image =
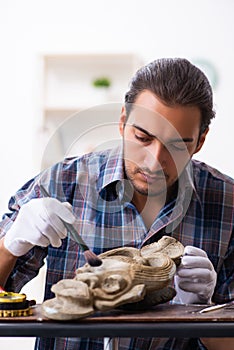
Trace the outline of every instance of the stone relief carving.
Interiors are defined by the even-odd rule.
[[[93,267],[86,263],[83,267],[76,269],[76,275],[74,279],[65,279],[52,286],[52,290],[55,294],[55,298],[45,301],[42,305],[42,312],[46,317],[57,320],[70,320],[88,316],[98,311],[107,311],[118,307],[137,310],[144,309],[157,304],[171,300],[175,295],[175,290],[170,285],[176,270],[176,265],[178,265],[184,249],[183,245],[172,237],[164,236],[159,241],[146,246],[139,250],[131,247],[126,247],[116,248],[99,255],[103,262],[101,266]]]

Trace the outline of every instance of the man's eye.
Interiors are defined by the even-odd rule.
[[[176,151],[183,151],[187,150],[187,147],[183,144],[168,144],[167,147],[169,150]]]
[[[136,134],[135,133],[135,138],[139,141],[143,143],[145,143],[150,142],[150,141],[149,137],[140,136]]]

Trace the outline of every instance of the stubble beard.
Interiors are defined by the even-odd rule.
[[[162,187],[160,188],[155,189],[155,185],[151,185],[146,182],[145,186],[138,184],[138,181],[135,179],[137,174],[144,172],[144,170],[140,168],[136,167],[135,167],[133,171],[126,163],[125,166],[125,174],[126,178],[130,181],[133,188],[136,192],[144,196],[151,197],[157,197],[161,196],[166,193],[167,193],[169,187],[172,187],[168,184],[168,180],[169,176],[166,174],[164,174],[165,180]],[[162,171],[159,172],[162,174]]]

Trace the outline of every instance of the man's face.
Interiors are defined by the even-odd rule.
[[[192,156],[195,153],[201,148],[207,134],[205,133],[199,138],[200,123],[201,115],[198,107],[189,107],[177,106],[169,107],[164,104],[152,93],[146,90],[139,94],[133,106],[128,119],[126,123],[126,116],[125,109],[123,109],[120,121],[120,132],[123,137],[124,145],[124,158],[125,170],[127,177],[131,182],[136,193],[146,196],[157,196],[165,192],[173,185]]]

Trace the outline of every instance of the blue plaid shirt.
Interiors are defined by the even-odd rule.
[[[160,212],[149,230],[145,226],[141,216],[131,202],[131,189],[124,178],[122,152],[120,148],[93,153],[77,158],[67,159],[44,171],[24,185],[9,201],[9,208],[11,212],[4,215],[0,227],[0,237],[6,234],[12,223],[15,219],[21,206],[33,198],[42,197],[39,186],[41,182],[49,191],[51,195],[62,201],[67,201],[71,203],[77,219],[75,224],[78,231],[90,248],[97,254],[113,248],[126,245],[139,248],[143,245],[156,241],[164,235],[171,235],[185,245],[191,245],[201,248],[206,251],[218,274],[217,283],[213,298],[214,303],[222,303],[234,298],[234,241],[233,237],[234,209],[234,180],[203,163],[192,160],[179,179],[176,198],[171,198]],[[37,275],[39,270],[44,263],[44,258],[47,257],[47,271],[45,293],[45,299],[52,298],[51,286],[62,279],[74,277],[76,269],[85,263],[84,257],[77,244],[68,236],[59,248],[47,247],[49,248],[34,247],[25,255],[19,258],[7,282],[6,289],[10,290],[19,291],[25,283]],[[161,349],[165,350],[204,349],[197,339],[147,339],[139,338],[133,339],[121,338],[119,348],[123,350]],[[37,339],[36,349],[46,350],[103,349],[103,339],[84,339],[66,338],[47,339]]]

